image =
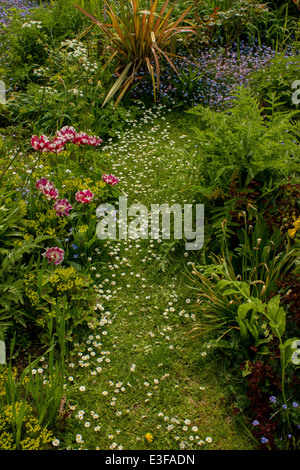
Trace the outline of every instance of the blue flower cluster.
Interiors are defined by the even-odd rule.
[[[236,86],[247,85],[250,78],[250,74],[270,64],[276,53],[270,46],[259,45],[254,40],[252,44],[241,43],[238,51],[235,45],[227,52],[219,48],[215,48],[204,51],[199,50],[192,56],[185,56],[182,51],[177,54],[181,56],[173,62],[179,74],[177,75],[168,63],[161,74],[160,101],[164,104],[171,106],[183,105],[190,108],[199,104],[217,109],[229,105],[232,100],[230,94]],[[151,80],[145,80],[137,85],[132,92],[132,96],[137,99],[153,99],[153,90]],[[292,54],[287,51],[287,55]]]
[[[281,402],[280,398],[279,401],[276,396],[273,395],[269,397],[269,402],[272,404],[278,404],[278,400],[279,402],[279,406]],[[290,407],[290,411],[291,413],[291,408],[295,410],[299,409],[299,404],[296,400],[292,402],[292,407]],[[260,427],[260,423],[256,418],[252,423],[253,428],[254,427]],[[261,443],[264,444],[268,444],[269,440],[264,436],[262,437],[261,438]],[[284,404],[281,404],[281,408],[284,410],[288,410],[288,406],[286,403],[282,403]],[[292,439],[293,435],[289,433],[287,436],[288,439]],[[300,425],[296,423],[296,428],[300,430]],[[299,417],[299,413],[297,416]]]
[[[36,1],[28,0],[3,0],[5,1],[0,0],[0,22],[4,24],[8,24],[9,23],[10,11],[8,10],[14,9],[18,9],[21,17],[23,17],[27,16],[32,8],[35,8],[39,6],[40,2]]]

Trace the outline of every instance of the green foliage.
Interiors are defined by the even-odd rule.
[[[280,340],[282,354],[291,344],[289,337],[283,342],[286,329],[286,309],[282,306],[280,293],[271,298],[272,286],[276,292],[276,281],[285,275],[286,270],[285,261],[286,253],[280,253],[275,257],[275,261],[267,265],[263,259],[257,258],[256,263],[247,270],[247,278],[241,276],[234,271],[231,261],[226,258],[213,258],[213,264],[193,268],[194,286],[198,293],[197,307],[199,320],[194,325],[192,332],[206,337],[210,345],[219,348],[228,348],[233,350],[241,350],[245,360],[251,358],[253,350],[257,356],[271,353],[268,346],[273,346],[274,336]],[[289,270],[295,268],[298,256],[297,252],[291,249]],[[241,255],[240,264],[245,265]],[[269,291],[269,296],[264,294]],[[288,361],[292,360],[290,355]],[[263,272],[258,271],[263,268]]]
[[[12,203],[10,197],[12,194],[7,193],[5,196],[5,200],[4,204],[0,208],[0,255],[3,256],[8,254],[13,246],[14,242],[18,240],[21,235],[18,224],[22,217],[19,205],[16,203]],[[4,192],[2,189],[1,194],[2,201],[4,197]]]
[[[139,0],[133,0],[127,3],[121,0],[117,8],[113,3],[107,4],[108,14],[111,24],[102,23],[100,19],[83,10],[79,4],[75,6],[97,26],[108,41],[107,49],[112,53],[108,61],[116,62],[117,79],[105,98],[103,105],[108,101],[118,92],[119,94],[116,101],[116,106],[127,91],[143,77],[139,77],[141,70],[148,71],[151,77],[153,85],[154,98],[156,102],[156,93],[160,87],[160,63],[163,58],[176,70],[167,49],[170,45],[170,39],[176,35],[194,32],[193,25],[181,26],[191,7],[188,7],[174,22],[170,19],[176,2],[167,10],[169,0],[166,1],[162,9],[158,11],[158,0],[151,2],[147,10],[141,10]]]
[[[236,0],[224,10],[218,6],[214,6],[213,12],[209,15],[201,17],[197,11],[196,17],[199,30],[198,33],[203,41],[207,43],[207,37],[211,40],[211,32],[213,32],[213,37],[216,36],[216,31],[220,34],[221,32],[221,44],[227,49],[235,40],[239,39],[242,34],[246,32],[248,27],[250,27],[263,17],[267,18],[268,12],[267,6],[250,0]]]
[[[230,111],[219,113],[198,105],[188,112],[198,117],[202,127],[194,128],[198,139],[198,155],[201,178],[201,185],[206,193],[218,187],[226,188],[233,174],[236,174],[241,188],[246,186],[252,180],[265,181],[271,178],[275,180],[294,174],[297,170],[299,162],[299,147],[296,140],[298,126],[291,124],[291,119],[295,112],[281,113],[275,111],[276,98],[271,97],[270,106],[273,110],[272,116],[265,120],[262,109],[260,108],[258,100],[250,95],[247,89],[240,88],[235,94]]]
[[[27,269],[26,262],[29,256],[33,254],[38,248],[41,248],[41,243],[50,237],[45,237],[41,236],[29,242],[24,240],[20,228],[21,221],[23,216],[21,207],[17,201],[11,201],[8,196],[5,204],[0,207],[0,224],[1,236],[0,259],[1,264],[0,273],[0,334],[4,338],[6,330],[16,322],[26,326],[26,315],[23,308],[24,300],[23,271]]]
[[[211,44],[218,42],[227,49],[235,40],[238,44],[241,38],[248,37],[252,42],[255,37],[259,44],[266,44],[277,50],[284,50],[288,43],[295,39],[299,31],[299,25],[297,9],[290,1],[279,5],[274,8],[272,2],[260,3],[249,0],[246,1],[242,0],[200,2],[199,0],[194,0],[194,5],[192,12],[197,24],[197,39],[196,43]]]
[[[79,403],[95,399],[99,408],[108,409],[100,384],[124,379],[134,392],[140,377],[134,374],[136,365],[156,383],[162,366],[168,373],[160,380],[163,383],[172,368],[181,386],[186,381],[186,372],[199,363],[198,345],[187,345],[179,327],[170,345],[172,326],[164,326],[158,336],[163,296],[173,289],[164,313],[164,321],[170,318],[178,325],[174,281],[184,251],[169,243],[170,272],[158,272],[165,260],[156,254],[152,242],[149,250],[144,240],[132,248],[132,245],[104,244],[96,236],[96,205],[108,200],[114,202],[118,192],[100,180],[106,169],[116,164],[129,176],[124,186],[129,190],[132,183],[132,197],[143,196],[147,202],[166,196],[165,187],[169,188],[168,197],[173,200],[204,202],[206,211],[206,246],[193,267],[193,292],[199,297],[195,309],[197,320],[192,333],[202,333],[215,354],[218,347],[233,364],[236,380],[243,379],[248,398],[243,397],[244,404],[254,397],[262,403],[253,402],[247,413],[258,412],[263,417],[262,404],[276,382],[282,397],[280,404],[290,405],[295,388],[293,357],[299,336],[297,324],[297,274],[299,274],[299,124],[296,122],[297,106],[291,105],[292,83],[298,79],[298,59],[278,56],[270,67],[253,75],[250,88],[240,89],[233,95],[230,109],[219,113],[199,106],[189,112],[189,118],[198,123],[189,146],[182,140],[163,147],[163,138],[156,147],[142,141],[142,132],[134,135],[134,149],[140,157],[142,151],[150,158],[136,160],[125,138],[120,153],[125,151],[124,161],[113,162],[101,149],[83,150],[71,144],[62,154],[35,153],[30,149],[30,134],[47,134],[49,137],[64,125],[73,125],[77,130],[92,131],[101,137],[118,137],[127,126],[136,127],[137,106],[113,106],[111,99],[119,92],[117,103],[140,77],[139,71],[148,71],[155,91],[159,86],[161,63],[170,60],[171,37],[194,32],[195,9],[199,9],[198,36],[214,41],[221,34],[220,42],[226,47],[243,35],[267,38],[277,49],[284,48],[293,33],[297,40],[297,20],[290,18],[286,6],[268,13],[261,3],[222,0],[203,3],[151,1],[110,2],[105,12],[104,1],[82,0],[75,9],[73,2],[59,0],[22,21],[15,11],[11,26],[3,35],[2,58],[7,53],[8,65],[1,73],[12,78],[12,91],[6,105],[1,107],[1,125],[6,126],[6,134],[21,136],[16,150],[16,140],[8,138],[5,145],[1,143],[1,199],[0,207],[0,338],[8,341],[20,328],[27,328],[43,355],[27,364],[19,350],[14,356],[11,348],[10,363],[0,368],[0,449],[47,449],[54,436],[47,428],[63,430],[71,390]],[[70,216],[58,217],[50,201],[34,187],[38,179],[46,176],[73,206]],[[162,394],[157,395],[157,386],[147,389],[147,398],[141,388],[138,401],[140,412],[134,404],[132,429],[146,409],[150,397],[170,404],[170,383],[160,384]],[[137,363],[121,370],[118,365],[103,371],[102,379],[95,380],[103,359],[101,347],[113,341],[114,361],[124,357],[125,348],[131,352],[125,363]],[[278,408],[270,418],[270,429],[276,418],[285,434],[294,432],[299,423],[299,411]],[[66,359],[78,355],[78,371],[68,380],[95,386],[87,398],[77,398],[77,384],[66,386]],[[48,245],[60,247],[65,257],[60,267],[49,263],[43,256]],[[199,71],[188,70],[181,78],[183,93],[193,93]],[[124,285],[112,288],[101,275],[123,267]],[[75,192],[88,188],[96,195],[89,205],[76,204]],[[87,357],[95,370],[90,375],[79,371],[89,365],[83,358],[85,330],[98,329],[95,337],[88,330]],[[183,406],[181,390],[177,397],[175,388],[171,402],[174,411]],[[195,318],[186,309],[178,314],[184,327]],[[147,274],[154,281],[147,296],[135,295],[146,288]],[[114,418],[113,406],[101,423],[109,428]],[[116,299],[110,311],[97,301]],[[199,408],[191,398],[189,405],[196,420]],[[134,188],[134,169],[144,175]],[[197,385],[190,387],[188,398],[199,393]],[[96,263],[98,270],[94,280],[94,255],[102,254]],[[92,431],[88,445],[99,445]],[[163,444],[170,445],[170,433],[162,437]],[[111,337],[99,327],[112,326]],[[116,286],[116,271],[111,275],[111,286]],[[128,278],[134,279],[130,298]],[[119,76],[113,85],[115,65]],[[115,343],[121,327],[121,343]],[[12,367],[13,360],[19,367],[17,372]],[[135,398],[128,392],[127,403]],[[90,346],[99,349],[99,358]],[[147,175],[142,166],[149,163]],[[197,260],[197,254],[184,253]],[[136,436],[127,439],[131,445]]]
[[[0,323],[1,337],[8,335],[17,323],[26,328],[30,318],[30,328],[34,329],[42,344],[49,344],[51,337],[49,331],[49,323],[60,324],[60,309],[65,302],[66,339],[71,340],[76,329],[82,325],[86,326],[95,320],[95,311],[96,295],[92,286],[94,281],[89,273],[89,264],[87,260],[102,244],[96,233],[97,218],[96,213],[96,206],[105,201],[115,199],[118,190],[102,181],[101,159],[96,157],[93,151],[86,151],[71,143],[69,148],[58,155],[48,155],[43,164],[39,164],[42,159],[41,155],[28,155],[21,152],[12,156],[7,153],[7,148],[3,147],[4,170],[1,176],[2,194],[5,198],[5,202],[0,209],[0,229],[1,233],[0,256],[1,263],[0,276]],[[59,191],[60,198],[68,198],[72,204],[73,210],[69,217],[58,217],[53,206],[54,202],[48,200],[36,187],[35,183],[46,174],[53,171],[53,180]],[[64,266],[49,266],[48,259],[42,258],[48,245],[60,247],[64,253]],[[85,205],[77,202],[75,196],[77,192],[86,189],[92,190],[94,200]],[[91,177],[86,176],[91,166],[95,165]],[[10,159],[10,165],[6,165],[8,154]]]
[[[106,1],[104,0],[80,0],[76,3],[88,13],[92,15],[95,15],[100,21],[104,23],[107,18],[107,12]],[[118,5],[115,6],[118,7]]]
[[[59,344],[60,348],[58,360],[55,356],[55,343],[51,340],[51,345],[43,355],[34,360],[29,359],[29,364],[19,373],[10,360],[8,364],[0,366],[0,382],[1,386],[0,401],[0,450],[37,450],[48,448],[54,437],[49,428],[53,429],[64,424],[63,417],[64,405],[69,397],[64,389],[65,359],[65,340],[63,335],[59,335]],[[13,356],[14,339],[10,348],[10,356]],[[62,325],[64,321],[63,314],[61,320]]]
[[[292,102],[292,96],[295,90],[293,88],[293,83],[299,79],[299,70],[300,60],[298,55],[290,57],[286,57],[282,54],[277,54],[269,66],[251,75],[249,86],[250,88],[264,108],[267,115],[268,115],[273,111],[268,109],[267,103],[271,94],[276,94],[278,101],[274,103],[276,111],[287,111],[298,110],[299,105]]]
[[[85,27],[86,23],[84,19],[75,8],[71,0],[59,0],[48,5],[44,5],[44,9],[39,7],[31,11],[30,16],[22,20],[17,9],[13,14],[10,21],[9,26],[4,27],[5,32],[1,46],[1,55],[3,55],[7,64],[6,70],[7,76],[14,78],[14,86],[23,87],[33,79],[33,70],[44,64],[48,57],[48,47],[56,47],[65,39],[75,38],[81,30]]]
[[[40,426],[31,406],[25,401],[21,402],[15,402],[11,405],[5,405],[0,408],[0,418],[1,422],[0,429],[0,450],[41,450],[49,448],[49,444],[53,437],[52,432]]]
[[[32,68],[32,78],[26,89],[13,92],[7,101],[5,112],[5,118],[8,124],[12,126],[21,125],[27,136],[38,132],[51,134],[65,125],[69,125],[86,130],[92,129],[103,138],[108,137],[113,137],[126,126],[127,119],[138,114],[138,108],[132,105],[127,108],[121,107],[115,108],[110,104],[103,109],[102,105],[105,95],[105,91],[110,81],[95,55],[89,49],[88,45],[76,40],[67,40],[61,42],[57,48],[51,48],[47,44],[47,57],[42,65]]]
[[[64,312],[65,332],[65,339],[71,341],[79,325],[93,324],[97,318],[94,309],[97,298],[94,290],[92,287],[92,280],[90,276],[76,270],[74,266],[66,267],[59,267],[54,270],[45,269],[41,266],[37,266],[36,272],[32,272],[24,276],[23,280],[24,284],[24,296],[32,317],[41,330],[40,336],[43,343],[48,344],[52,336],[53,325],[60,325],[61,321],[61,312],[62,308]]]
[[[248,27],[248,35],[250,36],[257,37],[259,44],[266,44],[270,46],[278,52],[283,52],[288,47],[295,47],[299,36],[299,14],[295,5],[291,1],[283,3],[281,1],[280,5],[271,5],[276,2],[268,2],[269,11],[268,15],[262,17],[261,20]]]

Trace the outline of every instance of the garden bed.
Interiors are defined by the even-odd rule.
[[[132,43],[120,42],[120,30],[115,28],[114,44],[101,26],[90,29],[91,17],[114,22],[122,12],[114,2],[97,11],[81,0],[77,9],[71,1],[57,1],[35,7],[34,3],[1,2],[2,39],[0,74],[6,86],[5,100],[0,105],[0,249],[1,267],[0,308],[0,341],[6,348],[6,359],[0,366],[0,450],[190,450],[298,450],[300,445],[299,384],[299,239],[300,219],[298,70],[299,66],[299,23],[297,2],[281,7],[241,1],[204,5],[192,1],[174,6],[173,17],[178,29],[182,13],[186,12],[186,31],[178,31],[187,48],[179,40],[173,69],[168,54],[173,46],[156,32],[156,42],[166,53],[159,57],[158,48],[150,60],[132,62]],[[174,230],[163,225],[155,237],[151,222],[153,204],[178,207],[181,222],[188,224],[183,208],[204,208],[204,235],[191,250],[189,243],[196,235],[194,225],[177,237]],[[129,12],[127,28],[138,24],[134,11]],[[130,61],[120,67],[126,49]],[[102,235],[106,226],[117,229]],[[124,203],[129,212],[124,223]],[[153,48],[153,34],[146,45]],[[239,33],[232,37],[230,25]],[[146,1],[139,8],[152,8]],[[134,76],[144,77],[136,85]],[[141,39],[135,29],[136,44]]]

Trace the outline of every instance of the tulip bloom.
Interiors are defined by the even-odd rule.
[[[34,134],[31,138],[31,143],[32,147],[36,150],[43,151],[48,143],[49,143],[49,139],[44,135],[42,135],[39,137],[35,135]]]
[[[53,153],[61,153],[64,149],[64,145],[69,142],[79,146],[82,145],[98,146],[102,143],[102,139],[96,136],[88,136],[85,132],[81,132],[77,133],[74,127],[70,126],[65,126],[57,131],[55,136],[51,140],[44,135],[39,136],[33,135],[31,138],[31,144],[34,149],[38,151]]]
[[[77,201],[84,204],[87,203],[91,202],[94,196],[94,192],[93,194],[88,188],[87,190],[83,190],[76,193],[75,197]]]
[[[58,197],[58,191],[55,187],[53,183],[48,180],[47,178],[43,177],[41,179],[37,181],[36,186],[46,197],[48,200],[55,199]]]
[[[73,208],[67,199],[59,199],[55,202],[54,207],[55,211],[56,209],[56,215],[59,216],[69,216],[69,211],[73,209]]]
[[[57,247],[52,247],[50,248],[48,247],[43,255],[47,257],[49,263],[54,263],[54,265],[58,265],[59,264],[63,261],[64,257],[64,251],[61,249]]]
[[[103,174],[102,176],[102,180],[106,183],[111,185],[115,185],[119,183],[119,179],[115,176],[111,174]]]

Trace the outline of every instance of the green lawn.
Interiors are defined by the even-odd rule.
[[[194,313],[195,299],[187,274],[190,269],[191,254],[181,250],[175,253],[172,262],[165,271],[164,251],[155,240],[128,240],[106,242],[103,251],[91,260],[91,268],[97,279],[95,287],[99,295],[99,325],[89,332],[85,338],[77,338],[69,370],[69,382],[74,410],[68,427],[59,438],[61,448],[79,449],[179,449],[252,449],[253,442],[242,427],[237,427],[234,420],[234,405],[224,393],[220,363],[201,343],[201,339],[192,337],[190,331],[197,318]],[[137,201],[146,204],[163,199],[164,194],[168,195],[164,202],[181,201],[181,197],[172,186],[186,166],[183,151],[194,146],[192,134],[173,123],[168,125],[168,112],[145,113],[140,123],[128,123],[128,129],[118,142],[104,149],[111,157],[111,171],[121,177],[121,186],[128,196],[128,203]],[[153,434],[154,442],[148,443],[145,437],[146,433]],[[180,149],[179,155],[175,156],[175,150]]]

